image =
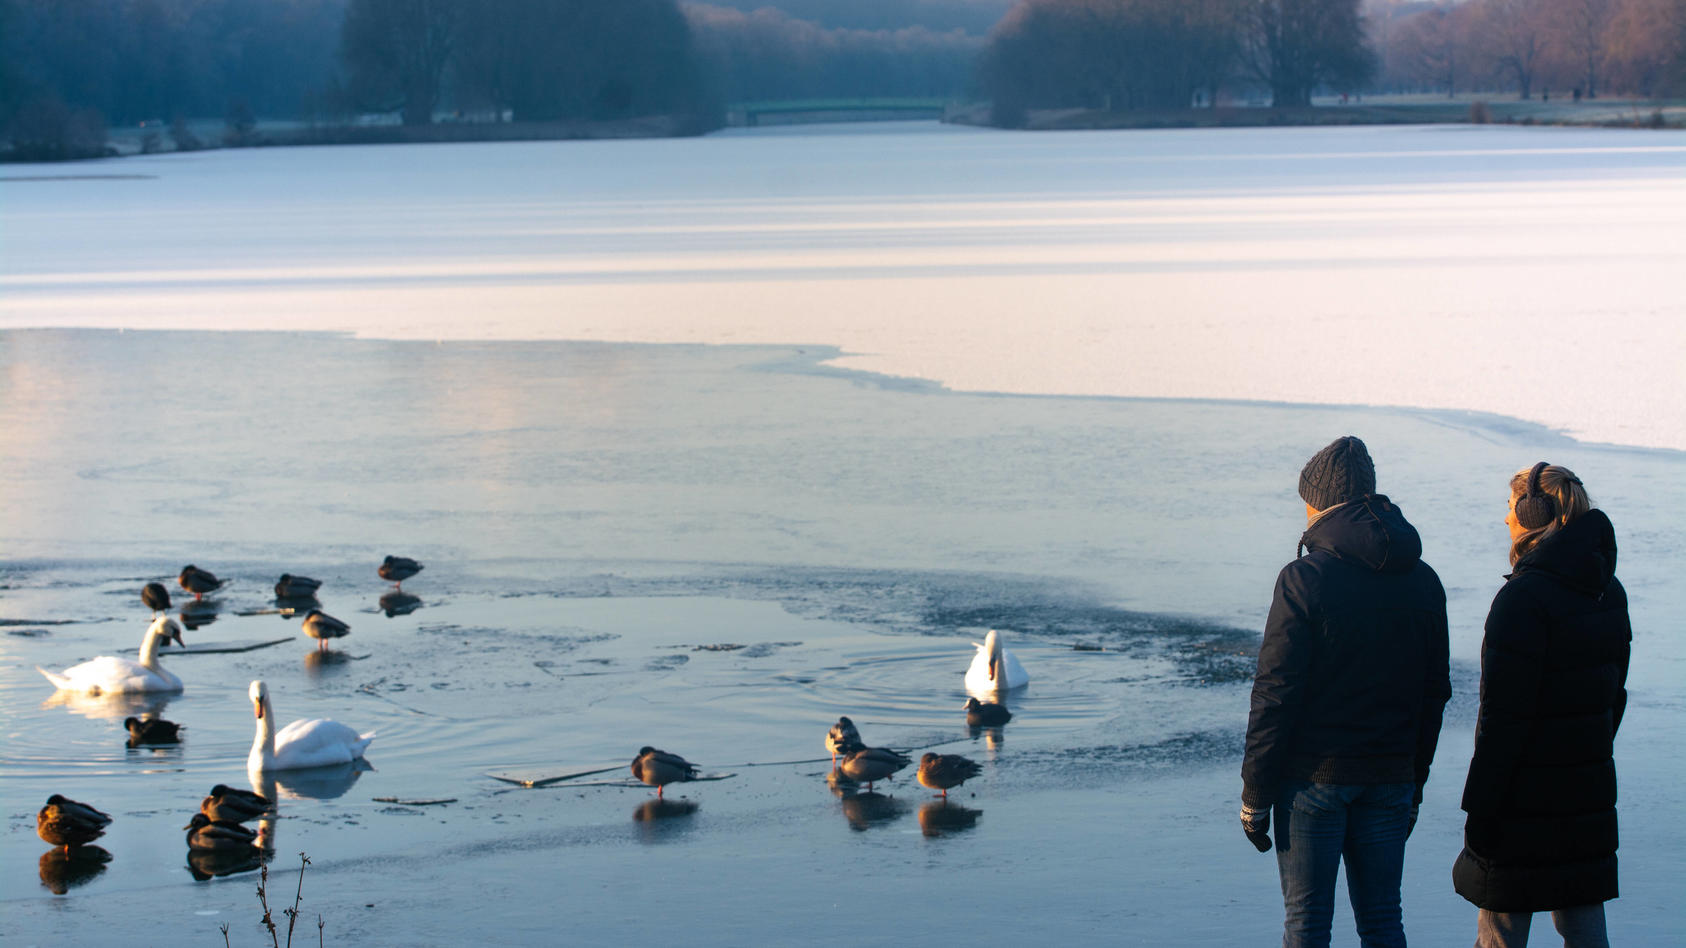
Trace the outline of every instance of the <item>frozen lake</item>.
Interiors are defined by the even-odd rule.
[[[743,131],[687,140],[220,151],[66,167],[12,166],[1,186],[0,326],[335,330],[385,338],[524,339],[835,345],[838,364],[972,391],[1228,399],[1465,409],[1514,416],[1597,442],[1686,449],[1686,400],[1677,395],[1686,352],[1686,238],[1686,132],[1487,127],[1202,130],[1027,134],[913,123]],[[1523,372],[1554,384],[1517,385]]]
[[[0,182],[0,880],[0,935],[8,944],[167,943],[258,940],[251,874],[194,882],[179,828],[212,782],[244,784],[252,678],[268,681],[280,720],[326,715],[379,733],[367,771],[279,781],[278,888],[292,893],[294,853],[307,850],[303,932],[323,913],[328,944],[599,943],[647,934],[655,911],[702,944],[806,941],[864,911],[884,926],[851,942],[1048,940],[1225,946],[1274,940],[1282,911],[1273,865],[1244,842],[1234,822],[1251,655],[1274,577],[1304,523],[1294,484],[1304,457],[1339,433],[1361,434],[1449,589],[1456,693],[1407,869],[1406,929],[1419,944],[1467,942],[1475,912],[1449,889],[1474,704],[1480,621],[1504,570],[1503,492],[1508,472],[1542,456],[1575,468],[1617,527],[1637,637],[1630,709],[1621,737],[1623,899],[1609,913],[1620,942],[1662,944],[1681,931],[1677,736],[1686,717],[1686,594],[1676,579],[1686,518],[1680,319],[1681,136],[1567,130],[1388,129],[1029,135],[920,127],[732,133],[702,140],[207,153],[72,168],[141,178]],[[187,687],[156,710],[188,726],[185,744],[156,752],[123,747],[124,702],[62,701],[36,671],[136,647],[146,621],[137,589],[190,561],[232,580],[208,605],[183,607],[191,646],[294,637],[262,651],[166,657]],[[933,807],[905,772],[877,799],[833,792],[819,740],[837,714],[852,714],[871,742],[963,752],[986,765],[951,811]],[[968,733],[959,709],[968,642],[990,626],[1007,630],[1034,677],[1003,736]],[[645,742],[735,777],[677,788],[674,808],[620,785],[517,790],[488,776],[624,767]],[[33,812],[54,791],[116,814],[104,869],[75,876],[43,859]],[[326,660],[273,605],[270,587],[283,570],[324,578],[321,606],[354,626]],[[386,552],[428,563],[398,603],[373,571]],[[1522,364],[1562,369],[1535,389],[1514,385]]]

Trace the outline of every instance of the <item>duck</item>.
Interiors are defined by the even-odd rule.
[[[967,690],[975,693],[986,694],[1000,693],[1027,685],[1030,679],[1028,674],[1013,653],[1002,647],[999,634],[994,630],[989,630],[984,644],[972,643],[978,649],[966,673],[964,681]]]
[[[42,840],[68,851],[73,847],[88,843],[100,837],[112,820],[109,815],[89,805],[72,800],[55,793],[48,798],[45,806],[37,812],[37,832]]]
[[[274,805],[270,798],[255,792],[239,790],[223,784],[216,784],[200,804],[200,812],[215,822],[241,823],[273,812]]]
[[[180,725],[160,718],[146,718],[128,717],[123,722],[128,735],[128,743],[131,747],[143,744],[171,744],[179,742]]]
[[[665,785],[674,782],[686,782],[696,779],[699,768],[678,755],[668,753],[645,745],[640,749],[636,758],[631,762],[631,771],[636,778],[648,785],[658,787],[658,797],[662,797]]]
[[[317,609],[311,609],[303,619],[302,626],[304,634],[319,641],[319,649],[326,647],[328,640],[343,637],[349,634],[351,628],[345,622]]]
[[[981,702],[975,697],[970,697],[965,705],[967,722],[970,727],[999,727],[1011,721],[1012,713],[1005,705],[992,702]]]
[[[403,580],[410,578],[424,569],[423,565],[415,560],[407,557],[399,557],[387,555],[378,570],[378,574],[381,578],[393,582],[399,589]]]
[[[328,719],[296,719],[277,732],[274,728],[273,712],[266,683],[255,679],[248,688],[257,721],[255,738],[248,758],[248,774],[269,771],[299,769],[349,763],[362,757],[376,735],[374,731],[360,735],[350,727]]]
[[[160,612],[168,611],[171,607],[171,600],[168,590],[162,584],[155,582],[149,582],[142,588],[141,597],[144,604],[153,611],[155,615]]]
[[[191,851],[245,851],[262,847],[260,832],[234,822],[214,820],[201,811],[194,814],[189,824],[182,828],[187,831],[186,841]]]
[[[173,640],[179,645],[183,645],[180,625],[166,614],[155,618],[144,637],[138,661],[114,656],[102,656],[73,666],[58,674],[36,667],[57,689],[99,695],[145,692],[179,692],[184,689],[181,680],[158,664],[157,653],[159,643]]]
[[[870,792],[876,781],[890,778],[894,773],[909,765],[910,759],[899,752],[885,748],[864,747],[846,754],[839,767],[844,776],[859,783],[866,783]]]
[[[313,599],[322,584],[320,580],[288,573],[282,573],[274,588],[275,594],[278,599]]]
[[[178,578],[179,585],[184,589],[194,594],[196,600],[200,600],[205,593],[214,591],[222,586],[223,582],[210,572],[189,564],[183,568]]]
[[[948,790],[981,773],[981,766],[974,761],[959,755],[941,755],[929,751],[921,757],[916,779],[924,786],[941,791],[941,796],[946,799]]]
[[[829,730],[825,739],[825,747],[831,752],[833,769],[837,768],[839,755],[845,755],[866,747],[856,727],[847,716],[842,716]]]

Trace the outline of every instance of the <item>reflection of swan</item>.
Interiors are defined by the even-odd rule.
[[[985,695],[1002,692],[1028,685],[1029,676],[1015,656],[1001,645],[1000,638],[996,630],[990,630],[983,644],[972,643],[978,650],[966,673],[964,681],[967,690]]]
[[[982,814],[981,810],[968,808],[943,799],[930,801],[922,805],[918,811],[917,816],[923,835],[930,837],[937,837],[972,828]]]
[[[57,690],[41,703],[43,708],[62,707],[90,719],[117,722],[134,715],[156,715],[162,712],[174,696],[175,692],[141,692],[93,695],[77,691]]]
[[[366,760],[359,759],[348,763],[311,768],[261,772],[248,769],[248,777],[252,788],[272,800],[293,799],[335,799],[344,795],[360,777],[361,773],[373,770]]]
[[[910,762],[909,758],[895,751],[884,748],[863,748],[846,755],[839,766],[844,776],[859,783],[866,783],[870,792],[875,781],[887,779],[897,771],[907,766]]]
[[[123,723],[129,735],[128,742],[130,747],[146,744],[173,744],[179,742],[180,725],[160,718],[152,717],[143,718],[127,717]]]
[[[37,813],[37,831],[42,840],[66,850],[89,843],[101,836],[112,821],[110,816],[91,806],[69,799],[54,793]]]
[[[945,799],[948,790],[981,773],[981,766],[974,761],[960,755],[940,755],[928,752],[923,755],[916,775],[918,782],[929,788],[940,790]]]
[[[75,665],[58,674],[36,667],[59,689],[96,695],[141,692],[178,692],[183,688],[180,679],[160,666],[157,661],[157,651],[160,640],[166,642],[173,638],[178,644],[182,644],[180,626],[167,616],[159,616],[149,627],[143,640],[138,662],[127,658],[103,656]]]
[[[842,810],[851,828],[857,831],[863,831],[875,824],[885,823],[896,819],[905,812],[905,804],[892,797],[869,791],[862,793],[852,793],[842,798]]]
[[[84,846],[69,850],[56,848],[43,853],[39,860],[39,873],[42,884],[55,894],[65,894],[69,889],[86,883],[102,872],[113,855],[99,846]]]
[[[1011,720],[1012,714],[1005,705],[991,702],[981,702],[975,697],[970,697],[965,706],[967,723],[971,728],[1003,726]]]
[[[836,768],[839,754],[847,755],[866,746],[855,726],[849,718],[845,716],[839,718],[838,722],[831,727],[826,735],[825,746],[831,752],[833,768]]]
[[[389,618],[411,614],[424,604],[420,597],[397,590],[387,592],[381,596],[378,602],[379,609]]]
[[[264,771],[298,769],[348,763],[361,757],[375,736],[374,732],[360,735],[350,727],[328,719],[302,719],[291,722],[278,733],[274,730],[273,713],[266,684],[256,679],[249,687],[249,696],[253,702],[257,725],[253,745],[248,758],[248,770]]]
[[[194,594],[196,601],[206,593],[214,591],[222,586],[223,582],[210,572],[189,564],[183,568],[178,577],[178,583],[184,589]]]
[[[343,621],[317,609],[310,609],[300,625],[307,636],[319,640],[318,649],[326,648],[328,640],[347,636],[350,631],[349,625]]]
[[[698,768],[680,756],[646,746],[641,749],[629,768],[634,776],[646,784],[657,787],[659,798],[663,793],[666,784],[674,782],[689,782],[697,776]]]

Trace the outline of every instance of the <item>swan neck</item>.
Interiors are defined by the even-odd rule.
[[[162,636],[159,631],[158,622],[155,623],[150,627],[141,647],[139,658],[140,664],[155,672],[160,670],[157,661],[157,653],[159,640]]]
[[[266,764],[273,760],[275,733],[273,719],[273,712],[269,698],[266,694],[261,700],[262,714],[257,721],[257,729],[251,754]]]

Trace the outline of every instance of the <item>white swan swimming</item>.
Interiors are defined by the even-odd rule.
[[[990,695],[1026,686],[1031,678],[1013,653],[1002,647],[998,633],[990,629],[984,644],[972,643],[978,650],[966,673],[964,681],[965,687],[969,692]]]
[[[60,674],[36,667],[59,690],[99,695],[151,692],[178,692],[184,690],[181,680],[158,664],[157,651],[160,643],[173,639],[178,645],[182,645],[181,626],[168,616],[159,616],[150,625],[143,640],[138,661],[114,656],[101,656],[66,669]]]
[[[295,720],[276,733],[267,687],[263,681],[255,680],[250,685],[249,694],[257,721],[256,735],[248,759],[248,774],[268,771],[300,769],[348,763],[361,757],[376,735],[372,732],[360,735],[350,727],[328,719]]]

